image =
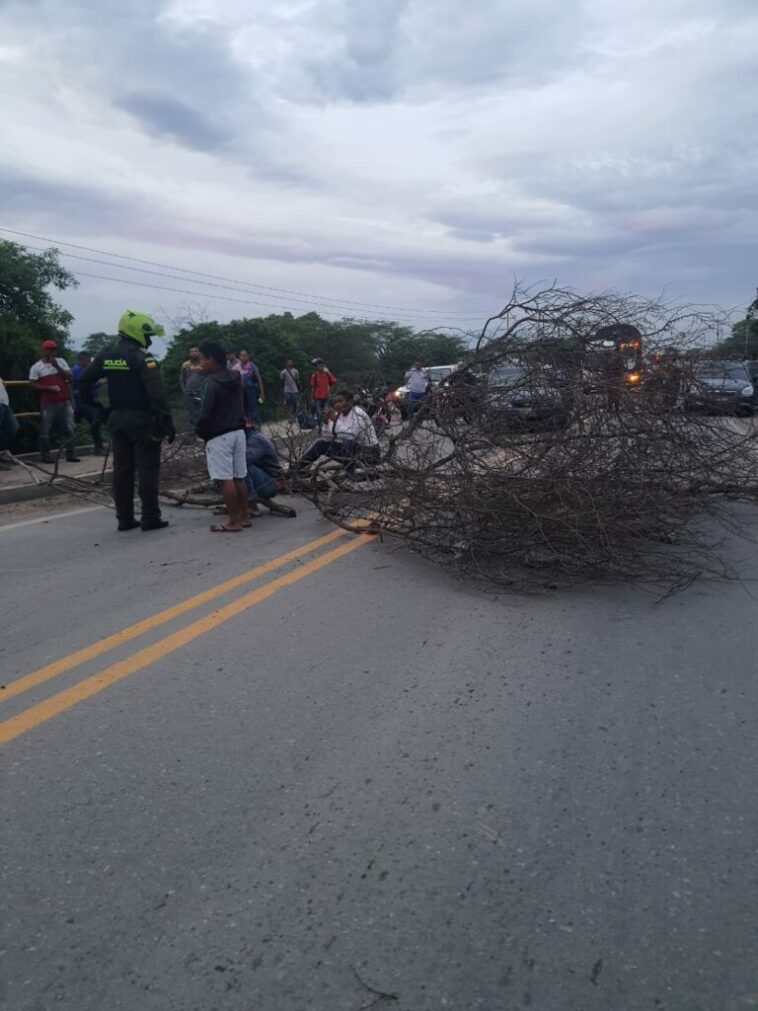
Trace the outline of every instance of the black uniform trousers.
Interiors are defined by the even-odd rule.
[[[138,489],[142,507],[141,521],[143,525],[157,522],[161,517],[158,495],[161,449],[161,443],[149,438],[146,430],[130,433],[118,430],[111,430],[111,444],[113,456],[113,494],[118,522],[127,523],[134,520],[134,499],[135,473],[139,478]]]

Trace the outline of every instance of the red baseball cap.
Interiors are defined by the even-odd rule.
[[[47,340],[42,343],[42,350],[50,350],[57,349],[58,347],[57,343],[52,340]]]

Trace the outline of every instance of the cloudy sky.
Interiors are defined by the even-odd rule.
[[[501,303],[516,275],[530,283],[549,278],[585,291],[615,287],[649,296],[666,289],[677,299],[744,307],[758,285],[758,4],[753,0],[573,0],[173,0],[0,0],[0,227],[55,240],[82,286],[61,298],[76,316],[74,336],[112,327],[126,306],[176,317],[187,303],[219,320],[283,310],[397,319],[424,327],[445,323],[469,329]],[[0,236],[40,247],[51,243],[5,232]]]

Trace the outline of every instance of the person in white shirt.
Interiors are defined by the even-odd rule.
[[[405,377],[406,386],[408,391],[407,400],[407,407],[409,420],[413,418],[416,407],[426,396],[428,391],[429,381],[428,375],[421,361],[416,361],[411,369],[406,372]]]
[[[283,382],[283,389],[284,403],[288,407],[292,417],[296,416],[298,403],[302,389],[300,381],[300,376],[299,372],[295,367],[293,360],[288,359],[284,368],[280,373],[280,377]]]
[[[70,462],[79,462],[75,449],[74,434],[75,430],[74,411],[71,390],[71,371],[66,361],[56,355],[58,344],[52,340],[47,340],[42,343],[42,356],[29,370],[30,387],[40,393],[40,415],[39,440],[40,458],[42,462],[49,463],[54,462],[50,452],[50,434],[53,429],[58,428],[66,444],[66,459]]]
[[[342,462],[352,468],[357,461],[376,463],[380,458],[379,441],[371,419],[363,408],[354,403],[354,396],[350,391],[343,390],[333,396],[330,407],[324,417],[324,435],[318,438],[300,459],[298,466],[303,467],[314,462],[323,456]]]

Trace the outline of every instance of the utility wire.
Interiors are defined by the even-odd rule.
[[[261,307],[282,310],[282,304],[264,303],[246,299],[241,299],[226,295],[194,291],[156,284],[136,279],[123,278],[78,271],[76,275],[85,277],[108,281],[112,281],[140,287],[189,295],[196,297],[208,297],[233,302],[240,304],[253,305]],[[460,329],[442,322],[435,322],[433,329]]]
[[[249,292],[244,288],[207,281],[196,281],[192,279],[147,268],[113,263],[109,261],[94,257],[89,257],[63,251],[61,255],[65,257],[109,267],[116,269],[123,269],[181,282],[188,282],[207,287],[232,291],[242,294],[258,294],[255,292]],[[313,308],[312,304],[308,301],[289,297],[288,302],[299,302]],[[211,298],[212,293],[201,291],[193,294],[199,297],[207,296]],[[44,247],[27,245],[26,248],[44,252]],[[418,316],[404,315],[400,319],[417,320]],[[271,303],[263,302],[251,302],[255,304],[271,307]],[[78,271],[77,275],[86,276],[94,276]],[[128,283],[138,283],[125,278],[123,280]],[[278,308],[282,309],[282,303],[276,303]],[[439,326],[446,325],[443,321],[439,321]],[[223,298],[227,296],[218,295],[212,297]],[[119,278],[110,278],[117,281]]]
[[[254,283],[164,263],[107,251],[96,248],[0,226],[0,232],[51,243],[56,246],[67,246],[71,248],[144,265],[151,267],[157,267],[216,281],[230,282],[234,285],[242,285],[246,289],[251,289],[251,294],[266,293],[282,294],[306,299],[310,305],[315,301],[323,302],[335,306],[350,306],[373,310],[382,309],[409,315],[423,314],[427,318],[438,315],[451,317],[451,322],[458,321],[480,322],[483,316],[464,316],[453,310],[421,309],[330,298],[305,292]],[[118,267],[124,265],[107,263],[109,266]],[[76,254],[61,253],[72,257]]]

